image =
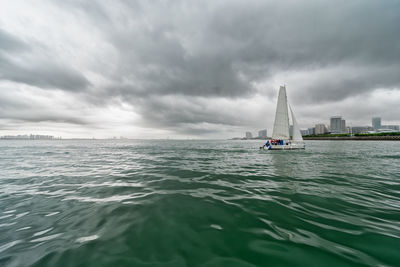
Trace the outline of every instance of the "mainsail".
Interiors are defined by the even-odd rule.
[[[292,140],[297,141],[303,141],[302,135],[301,134],[300,129],[295,118],[294,114],[290,105],[289,106],[290,110],[292,119],[293,121],[293,133]]]
[[[288,110],[287,99],[286,90],[285,86],[281,86],[279,92],[274,124],[272,138],[275,139],[288,139],[290,138],[289,129],[289,121]]]

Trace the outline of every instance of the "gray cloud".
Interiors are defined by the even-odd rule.
[[[91,83],[82,75],[75,70],[67,66],[60,65],[53,62],[32,62],[32,65],[24,65],[13,62],[0,55],[0,79],[23,83],[43,88],[47,88],[60,89],[72,91],[81,91],[86,89]]]
[[[162,125],[165,127],[171,126],[172,127],[176,127],[182,124],[187,124],[199,122],[205,122],[213,124],[217,124],[221,123],[225,125],[229,125],[233,126],[239,124],[238,118],[237,114],[227,113],[220,109],[209,101],[196,99],[189,99],[185,101],[179,99],[152,97],[141,101],[143,102],[139,104],[140,109],[139,110],[146,122],[148,122],[150,126]]]
[[[275,97],[278,83],[287,83],[293,103],[297,105],[300,114],[303,106],[323,103],[332,104],[359,96],[371,94],[378,89],[399,91],[400,83],[400,5],[398,1],[342,1],[217,1],[199,2],[177,1],[171,2],[119,1],[108,3],[97,1],[64,1],[60,3],[52,2],[51,7],[66,15],[66,22],[77,25],[77,36],[66,36],[58,43],[73,37],[77,43],[67,49],[81,52],[82,57],[96,59],[104,55],[99,64],[73,64],[66,59],[58,60],[45,56],[29,38],[15,35],[11,32],[0,31],[0,79],[32,85],[40,88],[79,92],[81,99],[91,105],[106,108],[117,103],[129,103],[141,118],[141,126],[166,129],[190,134],[215,132],[222,125],[229,127],[256,125],[264,116],[250,117],[246,115],[263,96]],[[103,51],[84,46],[78,40],[82,33],[95,36],[92,42],[102,44]],[[246,107],[219,107],[222,98],[232,102],[242,99],[249,100]],[[55,45],[52,40],[41,39],[35,41],[52,51]],[[264,113],[274,109],[271,101],[266,103]],[[23,64],[20,58],[32,60]]]
[[[14,36],[5,31],[0,28],[0,52],[1,50],[6,51],[18,51],[25,50],[29,49],[29,47],[26,43]]]
[[[309,76],[305,75],[303,79],[291,85],[295,102],[312,103],[339,101],[358,94],[365,94],[379,88],[398,88],[400,80],[399,74],[400,44],[399,32],[400,16],[398,3],[391,1],[380,3],[373,1],[331,3],[318,1],[278,3],[251,1],[249,2],[231,2],[218,5],[208,14],[185,12],[188,7],[181,3],[173,6],[165,11],[165,16],[155,17],[159,7],[149,13],[145,6],[139,9],[143,12],[131,20],[138,22],[133,29],[127,27],[121,36],[113,31],[110,35],[110,40],[119,51],[125,51],[115,75],[120,75],[130,81],[132,85],[106,92],[118,93],[132,103],[131,95],[142,98],[141,114],[150,121],[159,125],[196,122],[233,124],[242,123],[234,120],[234,113],[224,117],[225,114],[216,115],[215,111],[208,112],[206,108],[195,110],[196,103],[192,102],[193,106],[183,108],[178,104],[167,105],[159,101],[153,101],[154,96],[177,95],[215,97],[248,97],[256,92],[251,82],[271,79],[282,71],[293,72],[299,71],[312,74],[315,70],[326,69],[327,73],[320,77],[312,77],[312,84],[306,80]],[[351,73],[328,71],[342,66],[350,69]],[[151,27],[141,24],[150,17]],[[174,17],[175,13],[179,13],[180,19],[164,19]]]
[[[332,3],[317,1],[278,3],[272,2],[249,1],[221,3],[212,7],[210,12],[199,12],[190,8],[183,2],[178,2],[167,7],[147,4],[143,2],[136,3],[135,7],[124,6],[125,10],[121,15],[132,13],[132,18],[125,17],[122,21],[128,25],[122,31],[116,30],[122,26],[112,18],[114,28],[105,28],[110,31],[104,33],[120,53],[118,67],[110,77],[120,84],[122,77],[126,86],[114,88],[122,95],[156,95],[179,94],[199,96],[223,96],[228,97],[249,96],[255,92],[250,82],[268,79],[283,71],[300,71],[352,64],[356,68],[361,65],[367,73],[360,72],[360,76],[368,76],[372,84],[366,87],[364,79],[354,79],[350,82],[348,77],[343,77],[344,82],[337,82],[329,88],[337,90],[340,97],[345,88],[362,93],[375,89],[376,84],[392,87],[398,83],[392,79],[386,79],[378,75],[372,75],[365,65],[375,68],[388,65],[393,68],[388,71],[392,73],[399,69],[397,63],[400,58],[399,33],[400,14],[394,11],[399,8],[395,1],[387,1],[380,3],[373,1],[364,1]],[[330,99],[324,94],[325,99],[334,101],[341,100],[334,93]]]
[[[304,104],[306,105],[314,103],[337,102],[348,98],[354,96],[368,93],[376,89],[381,88],[393,89],[400,88],[400,81],[399,76],[400,64],[391,64],[389,65],[368,65],[367,67],[358,65],[354,66],[349,66],[343,65],[334,69],[326,71],[322,73],[316,72],[310,74],[308,80],[298,81],[294,80],[292,83],[300,89],[295,92],[294,96],[297,104]]]
[[[43,58],[42,54],[35,55],[36,50],[31,47],[25,42],[5,31],[0,28],[0,80],[7,80],[35,86],[42,88],[50,88],[74,91],[81,91],[86,89],[91,83],[81,74],[69,66],[65,63],[58,63],[55,59]]]
[[[0,119],[8,119],[21,122],[21,123],[32,122],[46,122],[67,123],[81,125],[86,125],[91,124],[83,118],[79,117],[79,115],[72,111],[68,112],[64,110],[61,110],[56,107],[52,107],[48,105],[48,103],[37,101],[39,100],[32,100],[29,96],[23,97],[19,94],[12,93],[10,89],[9,92],[3,92],[0,96]]]

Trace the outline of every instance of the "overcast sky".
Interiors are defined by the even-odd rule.
[[[244,132],[265,129],[271,134],[279,85],[286,84],[288,97],[301,128],[306,128],[318,123],[328,123],[331,115],[342,115],[351,126],[370,125],[372,116],[382,116],[382,124],[400,124],[400,0],[274,1],[86,1],[46,1],[2,1],[0,11],[0,135],[38,133],[67,137],[88,137],[105,138],[115,136],[135,138],[224,138],[244,136]]]

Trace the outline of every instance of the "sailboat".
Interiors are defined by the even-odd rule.
[[[280,86],[277,105],[274,124],[273,130],[272,139],[268,140],[262,148],[270,150],[286,150],[305,149],[305,145],[301,134],[300,129],[295,118],[294,113],[287,101],[286,86]],[[291,115],[293,130],[292,136],[290,136],[289,113],[289,109]]]

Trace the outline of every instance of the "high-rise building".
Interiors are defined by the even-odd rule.
[[[344,119],[342,119],[341,122],[341,133],[347,133],[346,124]]]
[[[250,132],[246,132],[246,139],[252,139],[252,133]]]
[[[325,125],[326,124],[316,124],[315,127],[315,134],[318,135],[327,133],[327,129]]]
[[[372,127],[376,130],[381,129],[382,125],[381,124],[381,118],[379,117],[373,117],[372,120]]]
[[[334,116],[330,118],[330,126],[331,132],[332,134],[336,134],[345,133],[346,131],[346,124],[344,118],[343,120],[341,116]]]
[[[315,135],[315,127],[311,127],[313,128],[308,128],[308,134],[311,135]]]
[[[260,130],[258,133],[258,137],[264,139],[268,138],[267,137],[267,131],[265,128],[264,130]]]
[[[309,135],[309,133],[308,129],[306,130],[300,130],[302,136]]]
[[[331,133],[335,133],[334,134],[342,132],[341,131],[341,122],[342,118],[339,116],[334,116],[336,117],[331,117],[330,120],[330,125]]]

